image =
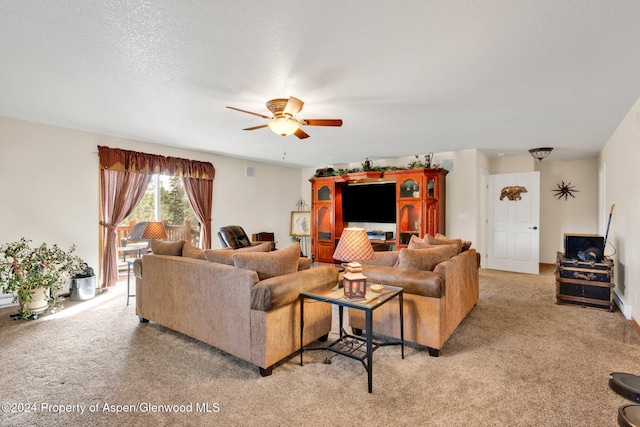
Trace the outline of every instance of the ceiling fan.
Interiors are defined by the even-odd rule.
[[[266,102],[266,106],[271,112],[273,116],[269,116],[229,106],[227,108],[261,117],[269,120],[269,123],[262,125],[246,128],[242,130],[253,130],[268,127],[277,134],[284,136],[293,134],[302,139],[310,137],[307,133],[302,130],[300,126],[342,126],[342,119],[296,119],[295,115],[300,112],[304,104],[303,101],[291,96],[289,99],[273,99]]]

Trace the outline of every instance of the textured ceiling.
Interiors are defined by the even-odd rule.
[[[530,147],[555,146],[551,159],[595,157],[640,94],[640,0],[586,0],[348,1],[268,1],[0,0],[0,115],[286,165],[314,167],[372,159],[476,148],[490,156],[524,154]],[[266,129],[244,131],[240,129],[265,123],[264,119],[224,108],[229,105],[267,115],[266,100],[293,96],[305,101],[301,118],[343,118],[342,128],[304,127],[311,139],[283,138]]]

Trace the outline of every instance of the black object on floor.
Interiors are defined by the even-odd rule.
[[[627,373],[612,373],[609,381],[609,385],[612,390],[628,399],[637,403],[640,403],[640,376]]]
[[[640,405],[632,404],[628,404],[620,407],[618,411],[618,422],[619,426],[624,427],[640,427]]]

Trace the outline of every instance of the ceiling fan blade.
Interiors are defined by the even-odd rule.
[[[233,107],[229,106],[225,107],[227,108],[241,112],[242,112],[260,117],[267,119],[270,119],[271,117],[261,114]]]
[[[293,117],[294,116],[303,108],[304,102],[294,97],[290,97],[283,111],[283,114],[288,114],[292,116]]]
[[[298,128],[295,132],[294,134],[300,139],[304,139],[309,137],[310,136],[306,133],[300,128]]]
[[[263,124],[265,125],[254,126],[254,127],[245,128],[242,130],[254,130],[267,127],[269,125],[267,124]]]
[[[343,122],[341,119],[304,119],[300,121],[304,124],[311,126],[342,126]]]

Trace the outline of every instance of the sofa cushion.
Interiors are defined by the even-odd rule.
[[[307,270],[311,268],[312,263],[312,259],[310,258],[304,257],[300,257],[298,261],[298,265],[297,270],[300,271]]]
[[[185,257],[204,260],[206,259],[204,251],[189,242],[185,242],[182,248],[182,256]]]
[[[414,250],[406,248],[401,249],[398,258],[398,268],[404,268],[428,271],[432,271],[438,263],[445,261],[454,256],[457,255],[457,249],[452,245],[439,245],[428,249],[418,249]]]
[[[213,262],[229,265],[233,265],[233,261],[231,257],[234,252],[234,250],[230,248],[226,248],[222,249],[207,249],[204,251],[205,255],[205,259],[208,261]]]
[[[426,234],[423,239],[425,243],[436,245],[454,245],[456,249],[456,255],[460,253],[462,249],[462,239],[451,239],[444,237],[436,237],[429,235],[431,234]]]
[[[232,257],[234,253],[257,252],[266,252],[270,251],[271,247],[271,242],[266,242],[254,246],[250,246],[234,250],[230,248],[218,249],[209,249],[204,251],[205,259],[211,262],[215,262],[228,265],[234,265]]]
[[[462,243],[461,252],[463,252],[470,249],[472,242],[466,240],[462,240]],[[444,240],[451,240],[446,236],[442,234],[438,233],[433,237],[437,240],[439,239]]]
[[[183,240],[175,242],[169,242],[157,240],[153,239],[155,240],[151,240],[151,249],[154,254],[159,255],[182,256],[182,249],[184,245],[185,241]]]
[[[392,267],[397,265],[399,251],[385,251],[381,252],[374,252],[374,258],[370,260],[364,260],[358,262],[364,266],[365,264],[370,265],[388,266]]]
[[[300,243],[296,243],[279,250],[266,253],[250,253],[235,251],[232,257],[235,267],[252,270],[256,272],[260,280],[264,280],[269,278],[291,273],[298,271],[298,263],[300,255]]]
[[[408,244],[407,248],[410,249],[428,249],[436,246],[436,244],[431,243],[424,240],[415,235],[412,235]]]

